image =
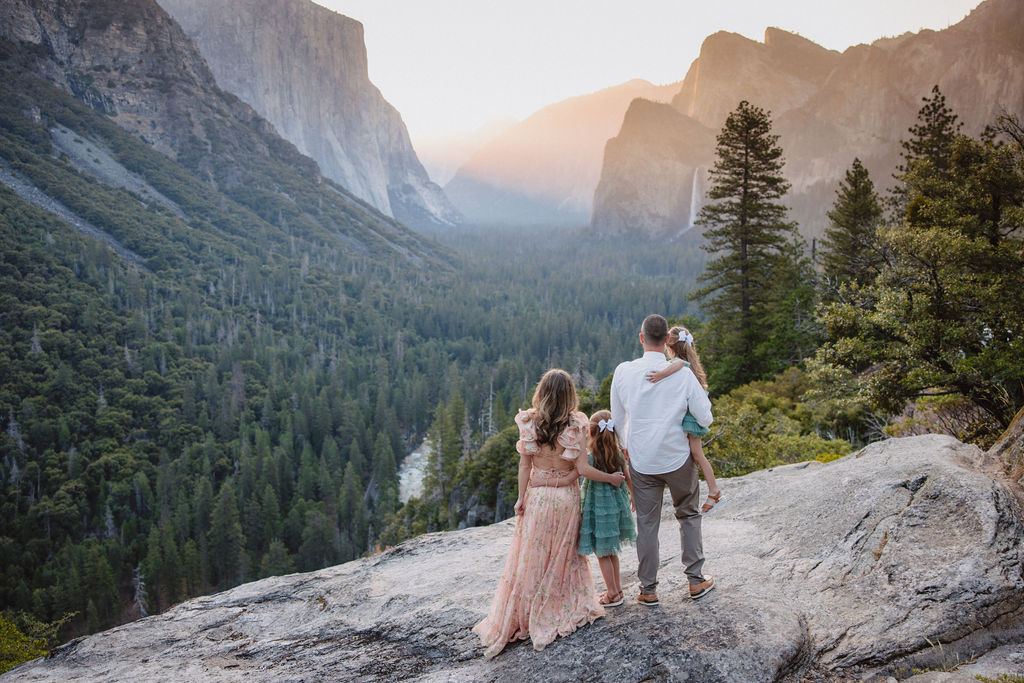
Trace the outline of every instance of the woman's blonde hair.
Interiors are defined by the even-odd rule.
[[[536,430],[538,444],[554,446],[557,438],[569,425],[572,415],[578,409],[578,399],[572,379],[568,373],[560,369],[549,369],[542,377],[535,390],[532,401],[534,412],[533,420]]]
[[[588,448],[594,459],[594,466],[601,471],[608,473],[614,473],[622,467],[623,461],[617,438],[613,428],[601,429],[600,422],[603,420],[607,422],[611,420],[611,413],[607,410],[599,410],[590,417],[589,430],[589,441]]]
[[[690,368],[704,389],[708,389],[707,377],[695,348],[693,341],[686,341],[686,337],[692,340],[692,335],[684,326],[674,326],[668,331],[667,346],[671,347],[677,357],[689,363]]]

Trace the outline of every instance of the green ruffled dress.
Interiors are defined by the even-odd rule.
[[[686,432],[700,438],[709,433],[709,428],[701,426],[688,410],[682,421],[682,429]]]
[[[620,553],[620,542],[635,541],[636,537],[635,522],[631,510],[628,487],[624,484],[618,487],[602,482],[585,479],[582,488],[582,508],[580,534],[578,549],[580,555],[594,554],[601,557]],[[593,467],[594,463],[592,454],[588,454],[588,461]]]
[[[689,434],[701,438],[710,432],[709,428],[701,426],[693,415],[688,410],[682,421],[682,429]],[[685,367],[690,367],[690,363],[683,360]]]

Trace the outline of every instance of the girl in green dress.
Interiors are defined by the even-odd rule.
[[[666,352],[671,362],[664,370],[650,373],[646,378],[652,382],[656,382],[686,367],[692,371],[704,389],[708,390],[707,378],[695,348],[692,334],[685,327],[675,326],[669,330],[666,346]],[[702,513],[707,513],[725,499],[717,484],[712,465],[703,452],[701,438],[709,432],[708,428],[700,426],[691,413],[687,412],[682,421],[682,429],[687,432],[691,455],[703,474],[709,488],[709,494],[702,507]]]
[[[595,553],[606,585],[606,591],[599,596],[599,602],[606,607],[620,606],[624,599],[621,583],[619,559],[620,542],[636,540],[636,529],[633,515],[632,484],[628,469],[618,443],[610,410],[601,410],[592,415],[589,422],[589,448],[588,459],[591,466],[610,474],[620,471],[624,473],[627,487],[620,487],[585,478],[582,491],[582,510],[578,553],[583,556]]]

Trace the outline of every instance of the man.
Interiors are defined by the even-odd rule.
[[[620,364],[615,371],[611,389],[611,409],[616,431],[628,458],[636,505],[638,570],[641,587],[638,602],[648,606],[658,605],[657,574],[659,563],[659,531],[664,488],[668,486],[680,529],[682,560],[689,583],[689,592],[692,599],[704,597],[714,586],[714,579],[701,573],[704,562],[699,505],[698,467],[690,456],[688,439],[680,424],[688,410],[702,427],[712,423],[710,400],[692,372],[687,367],[656,383],[648,382],[646,375],[667,366],[664,350],[668,332],[667,320],[659,315],[650,315],[643,322],[639,338],[645,352],[640,358]]]

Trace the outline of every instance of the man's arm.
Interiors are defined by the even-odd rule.
[[[610,400],[610,408],[619,442],[624,448],[626,445],[626,437],[628,429],[627,416],[623,402],[622,390],[621,383],[624,373],[620,372],[621,364],[616,370],[612,380]]]

